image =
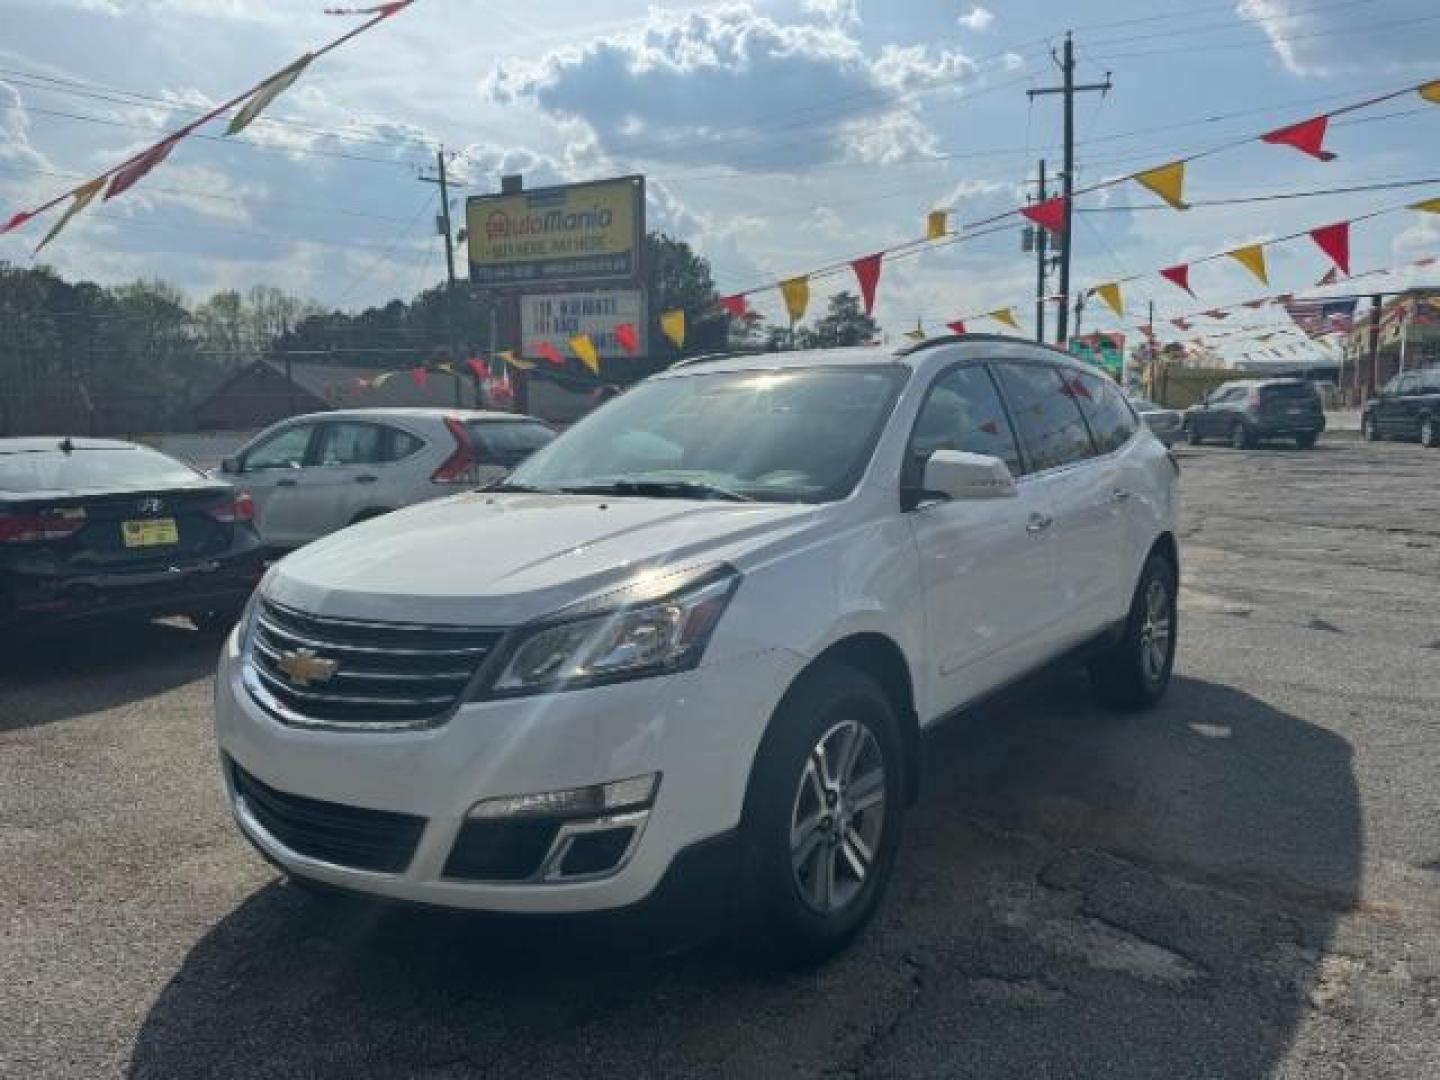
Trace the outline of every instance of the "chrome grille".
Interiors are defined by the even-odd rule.
[[[499,641],[500,631],[480,628],[363,621],[316,616],[267,600],[262,602],[251,637],[244,678],[253,697],[277,718],[297,725],[383,729],[423,727],[439,723],[459,700],[485,658]]]

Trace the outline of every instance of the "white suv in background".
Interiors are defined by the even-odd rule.
[[[296,881],[433,904],[506,912],[579,913],[666,903],[700,881],[741,909],[748,933],[790,958],[815,960],[842,945],[872,914],[893,868],[906,807],[915,800],[924,729],[1059,656],[1084,656],[1101,699],[1121,708],[1152,706],[1168,687],[1176,642],[1177,466],[1109,379],[1053,350],[1007,338],[971,334],[896,352],[873,348],[724,359],[672,369],[609,403],[527,461],[502,484],[371,521],[291,555],[273,568],[223,652],[216,686],[218,739],[229,798],[243,834]]]
[[[340,411],[298,416],[270,426],[223,462],[219,475],[244,487],[254,499],[256,526],[267,549],[292,549],[349,525],[409,505],[495,480],[553,439],[556,432],[540,420],[508,413],[431,408],[389,408]]]

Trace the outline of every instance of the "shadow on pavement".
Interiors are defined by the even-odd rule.
[[[150,1010],[133,1050],[131,1076],[488,1077],[559,1075],[628,1076],[1268,1076],[1285,1054],[1322,976],[1321,962],[1338,918],[1356,904],[1361,862],[1361,823],[1349,746],[1332,734],[1222,685],[1181,679],[1160,711],[1120,718],[1093,707],[1082,683],[1069,678],[945,727],[927,745],[925,791],[910,819],[897,875],[880,917],[853,949],[819,971],[785,976],[757,976],[717,944],[672,957],[653,957],[542,930],[440,914],[316,903],[281,882],[259,890],[200,940]]]
[[[182,619],[171,622],[115,622],[48,632],[44,635],[6,640],[0,650],[0,731],[19,730],[105,710],[158,695],[213,673],[222,639],[219,635],[198,632]]]

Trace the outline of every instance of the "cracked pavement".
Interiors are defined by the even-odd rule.
[[[660,956],[650,942],[557,927],[313,902],[286,885],[235,834],[222,803],[209,730],[209,675],[216,644],[179,625],[76,636],[60,646],[16,647],[0,663],[0,982],[0,1075],[7,1077],[901,1077],[1427,1077],[1440,1075],[1440,627],[1440,452],[1329,435],[1313,452],[1182,448],[1185,570],[1178,680],[1162,709],[1141,717],[1111,715],[1092,704],[1081,678],[1065,674],[939,729],[928,741],[922,802],[910,815],[896,876],[880,916],[853,949],[820,970],[758,975],[718,944]]]

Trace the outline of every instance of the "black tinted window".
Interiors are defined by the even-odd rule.
[[[423,440],[406,431],[395,428],[390,428],[388,445],[385,451],[385,461],[392,462],[403,460],[420,449],[424,444]]]
[[[156,451],[140,447],[115,448],[38,451],[0,454],[0,491],[23,492],[121,489],[159,484],[181,483],[196,480],[199,475],[196,471]]]
[[[1110,380],[1101,376],[1069,371],[1061,371],[1088,424],[1098,452],[1108,453],[1122,446],[1134,433],[1137,427],[1136,418],[1117,386]]]
[[[1072,392],[1055,366],[1050,364],[1003,362],[995,365],[1005,389],[1017,427],[1025,447],[1031,471],[1045,470],[1093,456],[1094,451],[1088,432]]]
[[[923,464],[936,450],[947,449],[1000,457],[1017,476],[1022,468],[1015,437],[991,376],[983,366],[965,366],[950,371],[937,380],[918,417],[907,462],[906,485],[917,486],[923,474]]]
[[[1305,383],[1296,383],[1292,384],[1279,384],[1262,387],[1260,392],[1263,400],[1290,400],[1307,401],[1316,397],[1316,392],[1311,384]]]
[[[518,464],[534,452],[555,439],[555,432],[545,425],[531,422],[506,422],[470,422],[467,426],[472,437],[482,449],[483,461],[488,464],[511,466]]]
[[[1427,392],[1432,393],[1440,392],[1440,367],[1435,367],[1423,373],[1421,377],[1422,381],[1422,389]]]

